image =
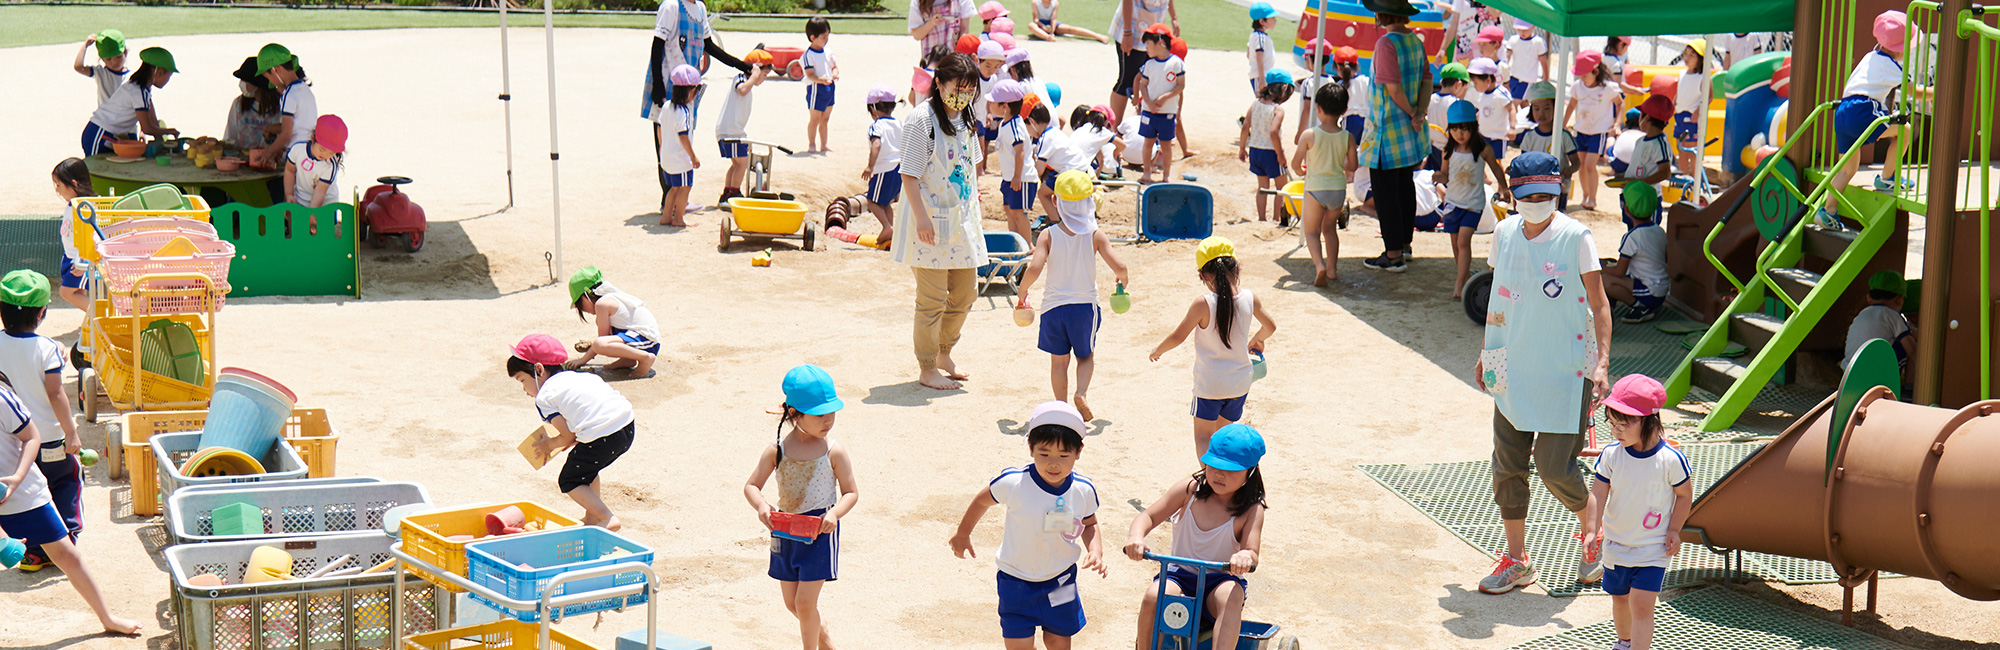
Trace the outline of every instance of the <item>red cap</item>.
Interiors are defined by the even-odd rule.
[[[1615,383],[1604,403],[1606,407],[1628,416],[1643,417],[1656,414],[1665,401],[1665,389],[1657,380],[1642,374],[1634,373],[1624,377]]]
[[[1173,37],[1169,45],[1169,49],[1171,54],[1177,57],[1186,57],[1188,50],[1188,46],[1185,40],[1179,37]]]
[[[1577,54],[1573,68],[1573,74],[1578,75],[1586,74],[1596,69],[1602,63],[1602,53],[1596,50],[1583,50]]]
[[[551,335],[543,334],[532,334],[523,338],[510,349],[514,356],[539,365],[556,365],[568,362],[568,354],[561,342]]]
[[[967,34],[958,38],[954,46],[954,50],[958,53],[971,55],[975,54],[982,41],[977,35]]]
[[[1166,23],[1155,23],[1143,30],[1148,34],[1169,35],[1173,34],[1171,29]]]
[[[1672,122],[1674,107],[1672,100],[1661,94],[1651,94],[1639,107],[1642,114],[1658,120]]]
[[[335,154],[344,152],[346,142],[348,138],[348,129],[343,120],[334,114],[320,115],[316,120],[313,140]]]
[[[1358,63],[1358,53],[1354,48],[1347,46],[1343,46],[1335,50],[1332,58],[1336,63],[1351,64]]]
[[[1496,25],[1490,25],[1481,29],[1477,35],[1475,40],[1479,42],[1489,42],[1498,43],[1504,40],[1504,34],[1500,27]]]

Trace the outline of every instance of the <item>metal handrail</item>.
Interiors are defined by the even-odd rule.
[[[1974,44],[1978,51],[1977,98],[1980,108],[1976,115],[1980,116],[1978,128],[1979,144],[1977,156],[1980,182],[1979,221],[1979,293],[1980,399],[1989,399],[1992,395],[1992,326],[1993,312],[1991,288],[1991,207],[1993,202],[1991,177],[1992,119],[1995,108],[1994,62],[1993,58],[1995,46],[2000,44],[2000,29],[1983,22],[1984,8],[1975,5],[1975,9],[1961,10],[1958,15],[1957,37],[1969,39],[1980,37]]]

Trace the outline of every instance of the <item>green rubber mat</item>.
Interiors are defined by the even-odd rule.
[[[1658,604],[1655,609],[1655,631],[1652,647],[1662,650],[1711,650],[1719,647],[1734,650],[1908,650],[1903,646],[1831,622],[1773,605],[1724,588],[1710,587]],[[1610,647],[1618,639],[1614,622],[1607,620],[1516,645],[1512,650],[1599,650]]]

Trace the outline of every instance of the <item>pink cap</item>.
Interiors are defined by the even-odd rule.
[[[1665,390],[1661,383],[1646,375],[1634,373],[1626,376],[1617,381],[1612,388],[1609,395],[1603,402],[1605,406],[1628,416],[1642,417],[1656,414],[1665,401]]]
[[[568,361],[568,354],[561,342],[551,335],[543,334],[529,334],[511,347],[511,351],[514,356],[535,364],[548,365],[562,364]]]
[[[1497,64],[1492,58],[1481,57],[1472,60],[1467,66],[1468,74],[1475,75],[1496,75],[1500,72]]]
[[[1027,94],[1025,86],[1018,81],[1011,79],[1005,79],[996,83],[988,95],[986,99],[993,102],[1006,103],[1023,100]]]
[[[1307,49],[1308,55],[1312,54],[1315,50],[1326,55],[1330,55],[1336,52],[1335,46],[1329,42],[1316,38],[1308,43]]]
[[[929,70],[922,67],[913,67],[913,75],[911,84],[913,88],[920,93],[928,93],[931,89],[933,77],[933,73]]]
[[[314,133],[314,141],[336,154],[344,152],[348,134],[348,128],[342,119],[336,115],[328,114],[317,118]]]
[[[1013,33],[1015,26],[1014,21],[1007,17],[1004,16],[993,19],[989,24],[989,33]]]
[[[682,64],[675,67],[670,73],[670,83],[677,86],[692,86],[701,84],[701,71],[690,65]]]
[[[1496,25],[1490,25],[1481,29],[1477,35],[1475,40],[1481,42],[1492,42],[1497,43],[1504,40],[1504,34],[1500,27]]]
[[[989,40],[980,44],[976,52],[977,58],[982,60],[991,59],[1004,59],[1006,48],[995,40]]]
[[[1002,32],[998,33],[991,33],[989,37],[991,41],[1001,44],[1004,49],[1014,49],[1017,43],[1013,35],[1009,33]]]
[[[1011,13],[997,0],[989,0],[978,7],[978,13],[983,20],[992,20],[995,18],[1009,15]]]
[[[1907,16],[1903,11],[1891,10],[1879,14],[1873,21],[1872,33],[1880,46],[1887,50],[1894,52],[1902,52],[1906,46],[1904,42],[1907,23]]]
[[[1116,116],[1107,105],[1100,104],[1092,107],[1091,111],[1102,115],[1106,118],[1108,125],[1115,127],[1117,120]]]
[[[1583,50],[1576,55],[1572,74],[1581,75],[1586,74],[1594,70],[1602,64],[1602,53],[1596,50]]]
[[[1005,52],[1005,64],[1009,66],[1030,60],[1029,52],[1023,48],[1012,48]]]
[[[893,102],[898,99],[895,90],[886,84],[874,86],[868,91],[865,99],[865,103],[872,104],[886,102]]]

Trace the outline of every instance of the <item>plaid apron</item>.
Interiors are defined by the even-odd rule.
[[[1378,169],[1396,169],[1418,165],[1427,157],[1429,146],[1428,135],[1409,119],[1388,95],[1386,84],[1370,84],[1370,102],[1368,120],[1374,127],[1361,143],[1358,158],[1360,166]],[[1419,105],[1420,81],[1426,73],[1427,61],[1420,35],[1385,32],[1382,37],[1394,48],[1402,83],[1398,84],[1412,107]]]

